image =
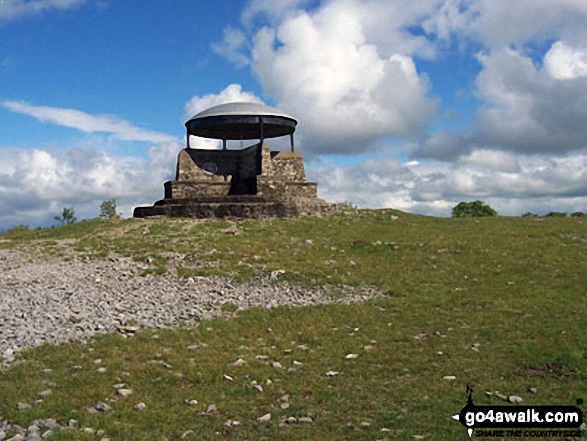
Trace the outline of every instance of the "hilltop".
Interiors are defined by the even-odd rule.
[[[4,299],[24,299],[31,293],[61,293],[57,303],[63,307],[84,306],[67,324],[74,329],[78,315],[93,316],[102,311],[111,322],[104,335],[82,332],[73,343],[40,346],[17,355],[8,368],[0,372],[0,423],[0,431],[12,435],[36,420],[40,431],[53,430],[53,439],[194,439],[276,439],[468,439],[462,426],[449,418],[466,404],[466,384],[474,386],[476,404],[503,404],[512,396],[522,397],[524,404],[573,405],[587,386],[586,299],[587,228],[581,218],[516,218],[442,219],[408,214],[394,210],[356,210],[321,218],[237,221],[169,219],[88,220],[66,226],[32,231],[16,229],[0,235],[2,275],[0,293]],[[206,303],[215,314],[195,314],[144,324],[144,316],[156,317],[157,301],[166,312],[178,304],[194,308]],[[132,299],[136,314],[112,317],[105,313],[121,306],[115,299]],[[18,307],[29,307],[41,317],[52,300],[0,309],[5,314]],[[106,303],[74,303],[81,291]],[[11,321],[0,329],[0,345],[10,341]]]

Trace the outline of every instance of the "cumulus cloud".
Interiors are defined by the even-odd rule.
[[[537,65],[531,57],[513,49],[507,48],[477,55],[483,68],[476,79],[477,96],[482,103],[470,128],[457,132],[437,131],[424,139],[413,154],[417,158],[431,158],[449,161],[468,154],[474,149],[499,150],[517,153],[562,155],[587,149],[587,108],[584,104],[587,100],[587,68],[581,64],[587,51],[572,49],[557,41],[545,55],[543,66]]]
[[[73,206],[78,219],[98,216],[100,202],[113,198],[117,199],[119,211],[125,216],[131,216],[134,206],[149,205],[163,197],[163,183],[174,178],[177,155],[182,146],[176,137],[145,131],[115,116],[96,116],[75,110],[34,106],[24,103],[8,101],[2,105],[9,110],[30,115],[42,121],[77,129],[88,134],[74,146],[62,145],[57,148],[38,148],[34,149],[0,148],[0,206],[6,207],[0,215],[0,230],[20,224],[35,226],[54,224],[53,216],[59,214],[64,206]],[[193,97],[185,106],[186,113],[192,115],[215,105],[236,101],[263,102],[251,92],[243,91],[240,85],[232,84],[219,93]],[[96,137],[95,132],[110,134],[110,143],[115,145],[128,141],[145,141],[150,145],[147,158],[119,155],[114,156],[103,150],[104,142],[103,137]],[[217,141],[198,138],[194,138],[191,146],[199,148],[217,148]]]
[[[242,67],[247,66],[250,62],[249,57],[244,53],[250,44],[246,35],[242,30],[232,26],[227,26],[223,31],[223,41],[212,43],[211,48],[215,53],[223,56],[238,67]]]
[[[520,47],[530,42],[543,42],[553,38],[564,38],[573,36],[580,41],[580,37],[585,35],[584,23],[587,18],[587,4],[582,0],[520,0],[513,2],[509,0],[446,0],[435,8],[431,8],[422,22],[423,29],[430,35],[446,40],[469,38],[490,49],[500,49],[512,45]]]
[[[579,76],[562,81],[549,75],[547,69],[536,67],[530,58],[510,49],[505,49],[479,58],[484,67],[477,80],[479,95],[487,104],[479,110],[476,135],[480,142],[506,150],[530,153],[544,153],[561,154],[587,148],[587,109],[584,104],[587,100],[587,76]]]
[[[454,164],[432,161],[413,161],[403,164],[390,157],[379,161],[368,160],[356,166],[329,166],[310,169],[307,175],[319,183],[319,196],[330,200],[340,202],[349,201],[363,208],[394,208],[423,214],[439,216],[450,216],[452,208],[460,202],[481,199],[488,203],[501,214],[518,216],[528,211],[543,214],[553,211],[575,212],[587,210],[587,154],[577,154],[555,159],[535,156],[516,156],[499,152],[476,151]]]
[[[0,171],[0,204],[6,208],[0,215],[0,229],[21,224],[27,224],[33,226],[53,224],[53,216],[58,215],[64,206],[73,206],[78,218],[96,217],[99,213],[99,204],[104,200],[117,198],[119,210],[126,216],[131,216],[133,207],[141,204],[148,205],[163,197],[163,183],[173,178],[177,153],[181,147],[176,143],[167,143],[151,148],[147,159],[125,156],[114,157],[103,151],[95,149],[71,149],[64,153],[55,154],[41,149],[28,150],[16,149],[0,149],[0,159],[3,165]]]
[[[263,28],[255,36],[251,62],[267,96],[275,98],[281,108],[300,118],[305,136],[304,150],[325,153],[354,153],[370,149],[379,138],[393,135],[408,138],[421,133],[436,110],[436,102],[428,97],[429,87],[426,77],[419,75],[413,60],[410,56],[398,53],[382,58],[376,46],[367,42],[360,13],[356,10],[361,6],[352,2],[332,2],[315,13],[301,12],[281,23],[277,29]]]
[[[74,109],[70,109],[31,105],[25,102],[13,101],[3,101],[2,106],[6,109],[13,112],[28,115],[42,122],[48,122],[54,124],[79,130],[86,133],[92,133],[99,132],[111,134],[113,138],[126,141],[143,141],[157,143],[174,141],[175,137],[151,131],[137,127],[122,119],[116,117],[105,115],[93,115]]]
[[[561,41],[557,41],[544,57],[544,65],[551,76],[556,79],[563,80],[568,80],[587,76],[587,50],[579,49],[569,46]]]
[[[217,94],[210,94],[202,96],[194,96],[185,106],[185,110],[184,117],[186,120],[202,111],[215,106],[232,102],[249,102],[263,104],[263,101],[252,92],[243,91],[241,85],[237,84],[231,84]]]
[[[87,0],[6,0],[4,1],[0,1],[0,22],[36,14],[53,9],[72,9],[80,6],[87,2]]]

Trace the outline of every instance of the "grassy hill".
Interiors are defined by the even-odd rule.
[[[33,231],[17,229],[0,235],[0,248],[14,248],[56,259],[100,259],[119,254],[148,264],[143,275],[179,277],[222,275],[242,282],[283,269],[284,274],[277,282],[308,286],[334,284],[378,286],[385,295],[364,304],[249,310],[185,329],[145,330],[126,340],[117,334],[100,337],[89,342],[36,348],[23,354],[25,362],[0,373],[0,419],[27,426],[34,419],[78,420],[75,432],[57,432],[52,439],[101,439],[81,429],[89,427],[113,440],[174,439],[390,439],[468,440],[464,427],[449,418],[466,405],[466,384],[475,387],[475,404],[504,404],[508,396],[521,396],[527,405],[574,405],[577,398],[587,399],[587,226],[581,218],[519,218],[439,219],[389,210],[361,210],[341,213],[329,218],[245,221],[147,220],[88,220],[67,226]],[[29,409],[16,411],[17,401],[31,401],[49,385],[53,395]],[[109,403],[113,411],[89,415],[87,408],[98,401]],[[113,384],[123,383],[134,392],[129,399],[117,397]],[[96,374],[95,359],[103,360],[104,374]],[[144,412],[131,410],[139,401],[146,405]],[[256,420],[270,412],[269,422]],[[288,417],[308,419],[282,423]]]

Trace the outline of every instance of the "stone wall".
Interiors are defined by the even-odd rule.
[[[182,217],[244,217],[248,218],[267,217],[286,217],[315,214],[328,214],[341,208],[317,198],[317,183],[305,182],[305,174],[302,155],[298,152],[284,151],[272,151],[264,141],[241,150],[211,150],[185,149],[179,152],[176,174],[176,181],[165,182],[165,198],[151,207],[138,207],[135,211],[135,217],[161,216]]]

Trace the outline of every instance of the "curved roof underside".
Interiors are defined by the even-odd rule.
[[[294,132],[297,122],[294,118],[277,109],[262,104],[237,102],[224,104],[207,109],[195,115],[185,123],[188,133],[192,135],[207,138],[233,140],[271,138],[289,135]]]

